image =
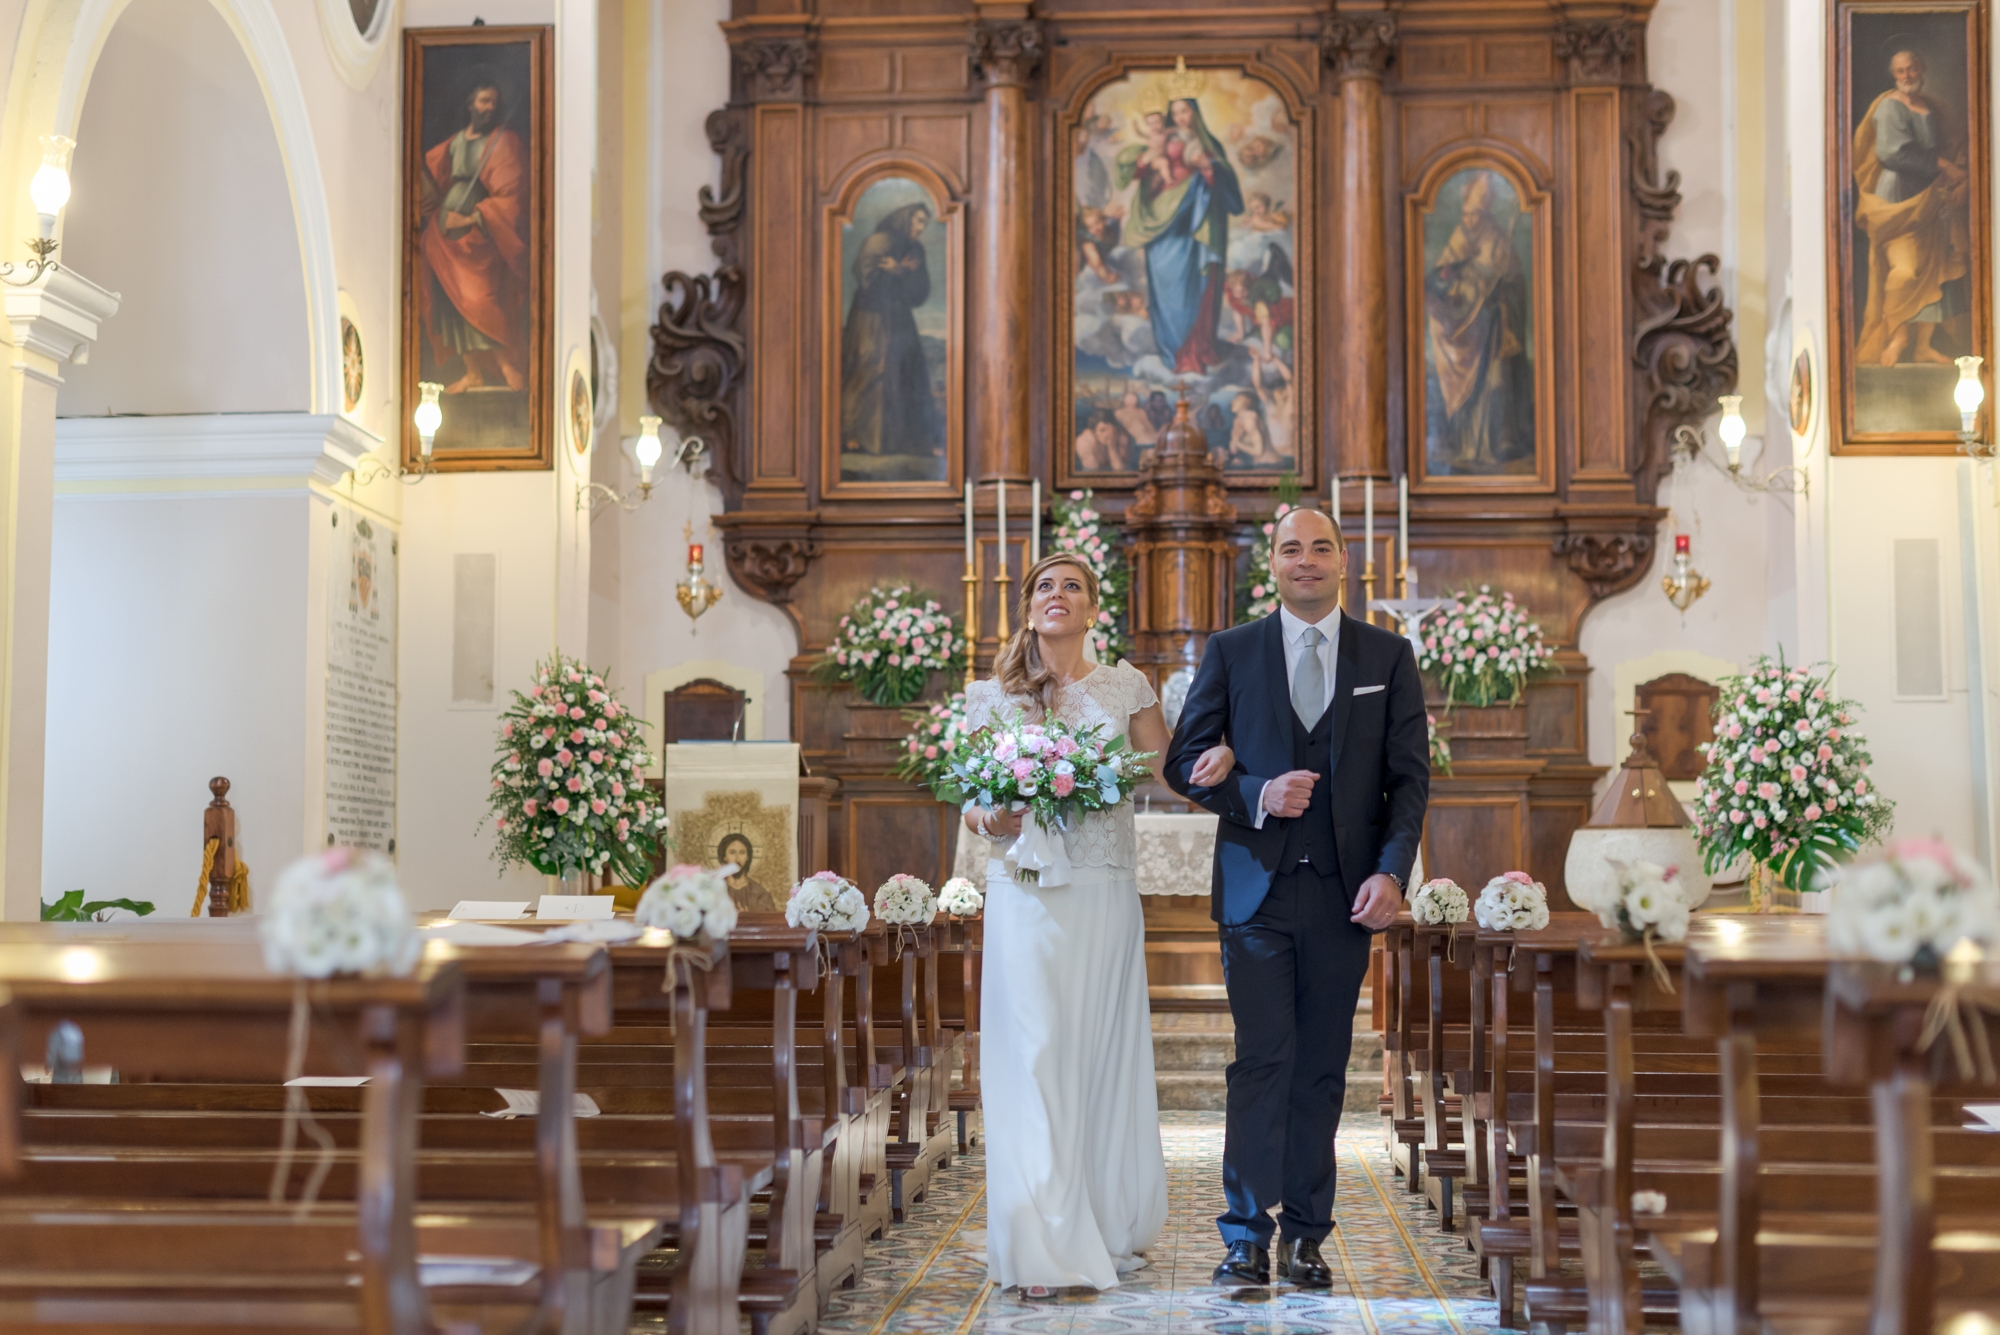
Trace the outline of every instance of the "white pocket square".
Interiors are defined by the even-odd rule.
[[[1357,696],[1380,692],[1386,690],[1386,684],[1379,684],[1375,685],[1356,687],[1353,694]]]

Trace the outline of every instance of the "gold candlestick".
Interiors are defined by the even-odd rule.
[[[1370,606],[1374,599],[1375,579],[1375,565],[1371,551],[1365,553],[1364,568],[1361,579],[1364,594],[1362,602],[1363,620],[1370,624],[1374,624],[1374,612]]]
[[[1393,534],[1385,537],[1384,542],[1385,553],[1384,572],[1384,581],[1385,590],[1393,588],[1397,569],[1397,539]]]
[[[964,682],[969,687],[976,680],[976,661],[978,630],[978,595],[979,578],[973,566],[968,562],[961,582],[964,587],[965,611],[963,632],[966,643],[965,652],[966,660]]]
[[[1007,567],[1007,553],[1004,542],[999,551],[999,568],[992,581],[996,588],[997,614],[997,632],[996,647],[1004,645],[1011,635],[1011,622],[1008,592],[1010,582]]]

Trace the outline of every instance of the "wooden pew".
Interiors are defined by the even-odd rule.
[[[951,918],[940,950],[941,964],[939,995],[941,1018],[947,1032],[958,1034],[960,1082],[949,1090],[948,1107],[955,1120],[957,1151],[962,1154],[970,1151],[969,1118],[981,1108],[979,1053],[980,1021],[980,997],[983,975],[983,915],[966,918]],[[954,957],[959,962],[956,971],[949,964]]]

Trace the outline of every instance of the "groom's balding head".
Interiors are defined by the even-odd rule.
[[[1289,536],[1295,536],[1308,543],[1324,532],[1330,532],[1337,547],[1344,550],[1345,546],[1344,534],[1337,520],[1326,512],[1312,507],[1295,507],[1278,520],[1273,530],[1272,543],[1274,551]]]

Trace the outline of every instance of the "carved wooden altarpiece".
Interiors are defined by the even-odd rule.
[[[1427,594],[1482,583],[1513,591],[1561,646],[1562,676],[1532,685],[1524,709],[1452,712],[1456,776],[1435,781],[1426,865],[1470,885],[1520,864],[1557,888],[1570,831],[1587,818],[1598,767],[1589,765],[1579,627],[1593,605],[1643,578],[1652,565],[1673,428],[1702,419],[1736,382],[1735,354],[1711,256],[1670,260],[1665,249],[1679,193],[1655,154],[1674,102],[1647,82],[1647,4],[1423,0],[1394,5],[1238,5],[1182,0],[1112,8],[1085,0],[738,0],[723,27],[732,51],[732,100],[707,121],[722,180],[699,195],[719,263],[714,274],[667,274],[647,387],[656,411],[712,443],[727,512],[716,517],[731,574],[749,592],[784,609],[798,629],[791,730],[815,769],[840,778],[828,839],[833,864],[871,885],[890,870],[945,875],[956,815],[890,777],[896,717],[811,682],[807,669],[843,612],[874,582],[906,578],[957,608],[964,518],[956,491],[886,497],[827,486],[829,421],[842,377],[831,365],[831,241],[861,182],[898,173],[930,184],[964,232],[962,327],[946,331],[962,369],[962,452],[949,476],[1010,483],[1009,570],[1024,569],[1021,518],[1028,480],[1073,476],[1072,289],[1085,256],[1073,197],[1085,107],[1114,80],[1187,70],[1187,88],[1253,85],[1277,101],[1248,160],[1240,138],[1199,141],[1253,166],[1276,151],[1295,153],[1296,198],[1253,206],[1293,243],[1283,319],[1256,312],[1262,345],[1287,347],[1298,457],[1315,495],[1339,477],[1350,534],[1359,531],[1361,480],[1374,478],[1386,506],[1400,475],[1413,479],[1412,563]],[[1429,279],[1421,229],[1438,207],[1466,210],[1465,163],[1490,172],[1534,233],[1518,275],[1532,324],[1533,442],[1527,463],[1473,468],[1478,486],[1422,465]],[[1197,514],[1136,514],[1155,582],[1178,567],[1213,585],[1218,523],[1247,551],[1251,521],[1269,513],[1268,476],[1230,466]],[[1096,479],[1100,509],[1121,520],[1136,495],[1196,495],[1153,485],[1139,466]],[[1216,629],[1232,615],[1228,591],[1150,590],[1149,604],[1209,608]],[[995,570],[993,487],[981,487],[978,523],[985,573]],[[995,595],[989,582],[980,619],[982,669],[994,649]],[[1168,671],[1185,645],[1140,653],[1148,672]],[[1161,547],[1178,541],[1206,555],[1178,564]]]

